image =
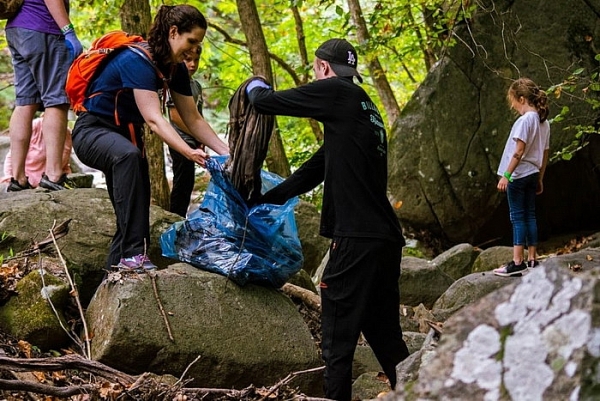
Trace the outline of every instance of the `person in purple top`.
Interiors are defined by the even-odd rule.
[[[75,57],[82,53],[83,49],[69,17],[69,0],[25,0],[18,13],[7,22],[5,29],[6,37],[12,57],[16,97],[15,106],[9,125],[13,175],[7,189],[12,192],[32,188],[25,173],[25,162],[32,133],[32,122],[37,111],[44,110],[43,132],[47,155],[45,171],[40,182],[41,187],[51,190],[65,189],[67,179],[62,168],[62,158],[67,128],[67,114],[69,106],[69,100],[64,90],[69,66]]]

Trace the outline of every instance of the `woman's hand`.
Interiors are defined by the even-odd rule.
[[[205,150],[199,149],[201,148],[195,149],[189,148],[189,154],[185,156],[190,160],[194,162],[202,167],[205,167],[205,163],[209,156],[208,154],[203,151]]]

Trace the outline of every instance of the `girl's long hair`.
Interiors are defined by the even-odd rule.
[[[541,122],[545,122],[549,114],[549,108],[547,94],[541,89],[529,78],[519,78],[512,83],[508,91],[507,97],[510,104],[511,99],[518,99],[522,96],[526,99],[529,104],[536,108]]]
[[[171,50],[169,43],[169,31],[172,26],[176,26],[179,34],[190,32],[196,27],[206,30],[208,25],[205,16],[196,8],[189,5],[180,5],[172,6],[162,5],[158,10],[148,34],[148,43],[153,53],[154,59],[161,70],[166,70]]]

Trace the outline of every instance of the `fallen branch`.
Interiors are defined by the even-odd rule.
[[[23,258],[34,255],[43,250],[49,245],[55,243],[55,240],[60,238],[68,234],[69,230],[69,224],[73,219],[68,219],[63,222],[57,226],[53,227],[50,234],[44,239],[38,242],[34,242],[29,248],[16,254],[15,256],[11,257],[5,258],[5,260],[18,259]]]
[[[58,371],[71,369],[76,370],[82,370],[115,382],[130,384],[136,380],[136,377],[122,372],[96,361],[86,359],[78,354],[72,354],[54,358],[32,358],[28,359],[4,357],[0,356],[0,368],[16,371]]]
[[[135,376],[129,375],[96,361],[88,360],[77,354],[73,354],[54,358],[33,358],[29,359],[13,358],[0,356],[0,370],[9,370],[18,372],[29,371],[51,371],[74,370],[84,371],[103,378],[112,383],[119,383],[125,391],[129,393],[134,390],[145,392],[144,383],[147,379],[146,374]],[[30,381],[0,379],[0,390],[21,391],[58,397],[68,397],[79,394],[98,394],[104,386],[103,384],[95,384],[75,385],[59,387]],[[201,399],[211,396],[226,396],[232,399],[244,399],[249,396],[256,397],[256,390],[253,385],[240,390],[213,388],[189,388],[185,387],[175,390],[179,393],[188,396],[192,399]],[[272,394],[297,376],[322,370],[324,367],[310,369],[291,373],[275,385],[269,388],[267,394],[260,399],[266,400]],[[332,401],[324,398],[308,397],[302,394],[294,395],[294,400],[301,401]]]
[[[262,397],[259,401],[263,401],[266,399],[278,389],[282,386],[288,383],[296,377],[303,374],[312,373],[324,370],[326,366],[320,366],[322,367],[314,368],[302,371],[294,372],[291,373],[275,385],[270,388],[267,394]]]
[[[49,236],[54,245],[63,267],[71,289],[70,295],[74,297],[83,326],[85,339],[84,340],[86,345],[84,348],[84,353],[87,359],[91,359],[91,349],[90,338],[84,313],[76,285],[70,275],[66,262],[63,257],[60,249],[56,241],[56,239],[67,234],[68,232],[68,225],[72,219],[69,219],[57,226],[55,220],[51,230],[49,230]]]
[[[321,300],[319,296],[311,291],[307,290],[303,288],[290,283],[283,284],[282,290],[284,293],[291,297],[297,298],[304,302],[307,306],[316,311],[321,313]]]
[[[63,387],[59,387],[26,381],[14,380],[8,380],[0,379],[0,390],[18,391],[22,391],[60,397],[66,397],[91,392],[97,388],[93,385],[87,385]]]
[[[159,296],[157,287],[156,282],[156,274],[154,273],[148,272],[149,277],[150,276],[152,284],[154,296],[159,308],[159,310],[164,321],[169,338],[174,343],[174,338],[171,329],[170,324]]]

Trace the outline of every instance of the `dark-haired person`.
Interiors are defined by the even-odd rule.
[[[66,175],[63,171],[63,153],[67,129],[67,114],[69,106],[69,100],[65,91],[65,86],[68,70],[71,63],[83,50],[69,17],[69,0],[25,0],[17,14],[8,21],[5,28],[6,39],[12,56],[16,97],[14,109],[9,123],[12,172],[7,191],[14,192],[32,188],[26,173],[26,163],[32,131],[32,125],[36,112],[44,110],[43,135],[46,151],[45,163],[39,186],[51,190],[63,190],[68,185]]]
[[[195,181],[195,163],[182,155],[174,149],[169,146],[169,151],[172,160],[173,178],[173,183],[170,198],[169,211],[177,214],[185,218],[188,210]],[[192,95],[198,111],[202,114],[203,103],[202,88],[200,83],[192,77],[197,72],[202,48],[199,47],[185,58],[184,62],[188,71]],[[173,103],[169,98],[167,102],[169,120],[177,132],[188,145],[193,148],[203,147],[203,145],[190,135],[187,128]]]
[[[261,203],[283,204],[286,200],[310,190],[324,181],[320,234],[331,239],[330,258],[323,274],[320,286],[322,305],[322,348],[325,365],[325,394],[327,398],[343,401],[349,401],[351,397],[353,355],[361,332],[369,343],[389,380],[393,389],[396,384],[396,365],[410,354],[403,339],[399,319],[399,291],[398,284],[402,251],[405,242],[399,222],[387,197],[387,142],[384,124],[376,106],[364,90],[353,82],[353,77],[363,82],[357,70],[357,54],[353,46],[344,39],[329,39],[316,50],[313,68],[317,80],[293,89],[274,91],[258,78],[248,84],[247,91],[251,103],[259,113],[313,118],[324,125],[324,142],[315,154],[287,179],[263,195]]]
[[[112,241],[106,265],[109,270],[115,266],[120,269],[152,269],[156,267],[146,255],[149,239],[150,184],[147,160],[145,156],[142,129],[144,123],[166,143],[190,160],[203,165],[208,155],[201,149],[193,149],[186,144],[163,115],[158,92],[164,84],[146,57],[130,48],[119,53],[109,61],[98,76],[90,85],[89,92],[96,94],[85,100],[84,105],[87,111],[79,115],[72,133],[75,152],[82,162],[104,173],[110,198],[116,213],[117,229]],[[207,27],[207,21],[201,12],[193,6],[186,5],[168,6],[163,5],[159,9],[149,32],[147,45],[156,66],[166,78],[174,105],[192,136],[219,154],[228,154],[228,147],[215,133],[198,112],[191,93],[188,73],[183,60],[203,42]]]

